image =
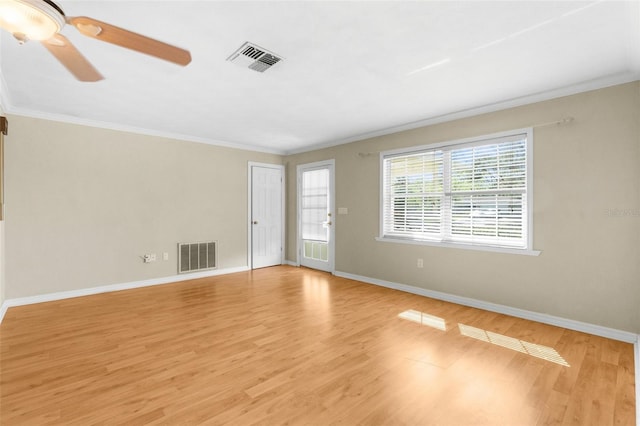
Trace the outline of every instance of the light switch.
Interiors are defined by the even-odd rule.
[[[348,213],[348,208],[344,207],[339,207],[338,210],[338,214],[341,215],[347,215]]]

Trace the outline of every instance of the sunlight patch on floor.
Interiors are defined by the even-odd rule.
[[[462,335],[523,353],[568,367],[570,367],[569,363],[554,349],[550,347],[520,340],[515,338],[510,337],[463,324],[459,324],[459,330]]]
[[[552,362],[563,366],[570,367],[570,365],[554,348],[521,340],[501,334],[459,323],[458,327],[461,335],[479,340]],[[398,316],[399,318],[423,325],[443,331],[447,331],[445,319],[440,317],[416,310],[411,309],[401,312]]]
[[[439,317],[415,310],[408,310],[399,314],[398,317],[407,320],[444,331],[446,331],[446,324],[444,319]]]

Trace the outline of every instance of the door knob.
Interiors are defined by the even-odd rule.
[[[255,225],[259,224],[258,223],[258,221],[253,221],[252,223]]]

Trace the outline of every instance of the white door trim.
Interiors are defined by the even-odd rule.
[[[282,194],[281,200],[282,206],[281,225],[282,233],[281,237],[282,241],[281,260],[281,264],[284,264],[286,248],[285,231],[286,219],[285,200],[286,196],[285,189],[285,169],[284,165],[278,164],[263,163],[248,161],[248,183],[247,198],[248,196],[247,207],[248,207],[246,220],[247,224],[247,266],[250,270],[253,269],[253,263],[252,256],[253,252],[252,227],[251,219],[252,215],[252,167],[261,167],[281,170],[282,178],[281,188]]]
[[[301,173],[302,169],[317,168],[329,166],[331,171],[330,176],[330,194],[329,199],[332,225],[330,226],[329,237],[329,272],[334,274],[335,270],[335,228],[336,224],[335,189],[335,159],[329,159],[315,162],[297,165],[296,172],[296,196],[297,200],[296,207],[296,219],[297,223],[296,240],[296,262],[297,266],[301,266],[301,219],[300,215],[301,205],[300,195]]]

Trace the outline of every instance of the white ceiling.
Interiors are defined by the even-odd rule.
[[[7,112],[278,153],[290,153],[345,142],[439,120],[613,84],[640,79],[640,2],[636,1],[530,1],[361,2],[293,1],[59,1],[67,16],[88,16],[189,49],[194,60],[185,68],[79,35],[75,28],[67,25],[62,31],[107,79],[96,83],[79,83],[39,44],[33,41],[21,46],[4,30],[0,42],[1,103]],[[284,56],[284,60],[262,74],[225,61],[246,40]]]

